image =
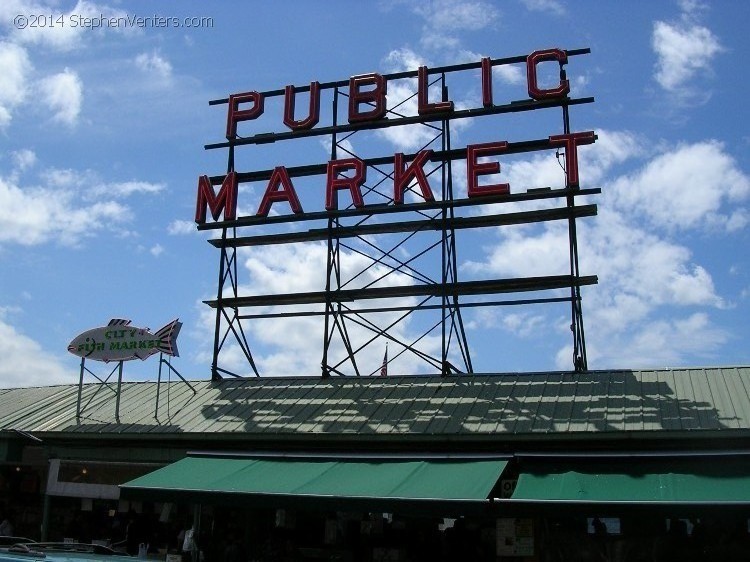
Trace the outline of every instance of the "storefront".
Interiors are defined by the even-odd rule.
[[[40,483],[32,502],[15,488],[3,490],[2,503],[18,515],[25,504],[38,506],[23,527],[36,540],[44,527],[48,537],[121,542],[127,538],[149,544],[150,555],[164,559],[168,552],[183,555],[186,531],[193,530],[195,548],[207,560],[615,560],[731,560],[750,551],[750,407],[748,367],[689,370],[519,374],[483,376],[194,381],[195,392],[176,382],[169,390],[169,402],[157,404],[155,383],[125,383],[120,398],[120,422],[113,421],[114,401],[100,392],[76,420],[76,387],[0,390],[0,420],[6,453],[2,467],[5,474],[26,456],[27,469],[38,472]],[[87,384],[83,397],[97,390]]]

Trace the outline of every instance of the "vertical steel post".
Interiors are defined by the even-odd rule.
[[[78,391],[77,401],[76,418],[77,421],[80,421],[81,413],[82,390],[83,384],[83,380],[85,365],[85,357],[82,356],[80,366],[80,373]]]
[[[331,320],[332,299],[331,296],[331,275],[333,267],[333,218],[329,217],[327,224],[328,231],[327,242],[327,253],[326,274],[325,297],[324,329],[323,340],[323,354],[321,362],[322,378],[328,378],[330,375],[328,364],[328,352],[330,344],[332,331]],[[338,102],[339,88],[335,86],[332,107],[332,121],[333,129],[331,141],[331,160],[335,160],[337,153],[337,136],[336,132],[337,122]]]
[[[116,398],[116,403],[115,418],[116,422],[120,422],[119,412],[121,395],[121,385],[122,381],[123,365],[124,361],[120,360],[118,366],[118,378]]]
[[[577,242],[577,227],[576,220],[572,213],[575,207],[575,198],[572,191],[576,188],[568,183],[568,173],[566,169],[566,188],[568,192],[566,198],[567,206],[571,213],[568,219],[569,243],[569,259],[571,282],[570,292],[571,308],[571,329],[573,337],[573,364],[575,372],[582,372],[588,369],[586,355],[582,313],[580,287],[577,282],[580,276]],[[565,102],[562,107],[564,134],[568,135],[571,131],[570,125],[569,106]],[[561,63],[560,68],[560,81],[566,80],[566,72]]]

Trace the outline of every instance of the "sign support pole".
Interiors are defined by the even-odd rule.
[[[116,396],[116,400],[115,419],[118,424],[120,421],[119,413],[121,393],[121,388],[123,368],[123,361],[119,361],[118,370],[118,379]]]
[[[79,422],[81,414],[81,408],[82,392],[83,380],[85,365],[85,357],[81,357],[80,371],[77,402],[76,417],[76,421]]]

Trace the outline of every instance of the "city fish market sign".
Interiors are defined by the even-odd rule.
[[[382,74],[372,73],[350,77],[348,84],[348,127],[352,130],[375,125],[386,120],[387,110],[386,100],[388,81]],[[494,142],[468,145],[459,157],[465,157],[467,162],[467,194],[469,199],[510,194],[510,185],[506,183],[489,184],[481,181],[484,176],[500,173],[500,163],[485,158],[512,152],[514,144],[502,139]],[[212,178],[201,176],[198,182],[195,223],[206,228],[206,217],[209,210],[215,222],[223,213],[225,221],[234,221],[236,217],[238,186],[238,173],[232,169],[226,176]],[[348,192],[355,208],[361,209],[366,206],[361,189],[366,180],[367,165],[359,158],[330,160],[325,167],[325,211],[338,211],[338,196],[341,191]],[[295,137],[319,131],[321,84],[315,80],[308,87],[296,89],[292,84],[285,87],[283,123]],[[433,150],[423,150],[408,158],[402,152],[393,156],[393,204],[402,206],[406,189],[415,182],[425,201],[431,202],[435,200],[424,166],[433,156]],[[528,96],[535,102],[557,102],[565,99],[570,91],[569,81],[561,75],[558,84],[544,88],[539,85],[538,68],[542,62],[558,62],[561,68],[568,62],[568,53],[559,49],[533,51],[525,59]],[[281,204],[290,209],[295,217],[304,218],[305,214],[288,169],[282,165],[273,169],[257,209],[256,218],[266,218],[274,204]],[[255,120],[265,113],[264,94],[254,91],[229,95],[226,128],[227,147],[249,142],[261,143],[259,138],[242,139],[237,133],[238,123]],[[593,131],[583,131],[549,136],[544,144],[535,149],[564,148],[566,184],[569,188],[579,187],[577,146],[595,143],[596,137]],[[456,111],[452,101],[429,101],[428,68],[423,66],[417,70],[418,118],[429,119],[433,116],[470,116],[471,110]],[[492,59],[483,57],[480,64],[480,74],[483,110],[495,108],[492,84]],[[294,115],[297,90],[310,91],[307,115],[300,119]],[[221,184],[217,194],[212,186]]]
[[[84,332],[75,337],[68,346],[68,351],[82,358],[106,362],[139,359],[144,360],[156,353],[162,353],[177,357],[178,353],[176,342],[182,324],[176,319],[153,333],[147,328],[139,328],[131,325],[131,321],[123,319],[112,319],[106,326],[95,328]]]

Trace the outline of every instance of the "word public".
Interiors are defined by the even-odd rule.
[[[349,82],[348,122],[354,125],[374,122],[386,117],[387,80],[378,72],[350,77]],[[496,161],[486,161],[487,157],[500,155],[508,149],[507,140],[466,146],[467,174],[467,197],[472,198],[509,194],[509,183],[480,184],[480,177],[500,173],[500,164]],[[361,189],[366,180],[366,165],[357,157],[329,161],[326,168],[325,209],[332,212],[338,209],[338,195],[340,191],[348,191],[356,208],[365,206]],[[238,184],[236,171],[230,171],[223,179],[217,194],[208,176],[200,176],[198,182],[195,222],[204,225],[208,210],[217,222],[223,212],[225,222],[236,219]],[[424,167],[432,155],[432,150],[421,150],[407,163],[404,153],[394,154],[393,201],[395,205],[403,204],[405,190],[415,181],[425,201],[435,201]],[[527,90],[531,99],[540,101],[566,97],[570,90],[569,80],[561,78],[558,84],[549,88],[539,87],[537,68],[543,61],[557,61],[560,65],[567,64],[567,54],[558,48],[531,52],[526,59]],[[285,202],[296,216],[305,214],[286,166],[277,166],[273,170],[255,215],[259,217],[267,217],[274,203]],[[230,141],[237,139],[237,123],[256,119],[264,113],[264,96],[256,91],[229,95],[225,137]],[[315,81],[310,84],[308,114],[302,119],[295,118],[296,89],[291,85],[285,86],[283,124],[292,131],[310,130],[318,124],[320,115],[320,83]],[[566,162],[566,185],[573,188],[579,186],[577,147],[595,142],[594,131],[549,136],[549,147],[564,147]],[[428,94],[428,68],[423,66],[417,70],[417,114],[426,117],[454,112],[453,101],[430,102]],[[491,58],[482,58],[481,63],[482,104],[487,108],[493,106]]]

